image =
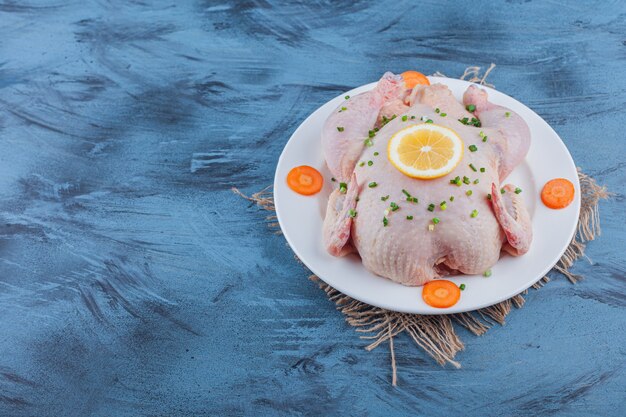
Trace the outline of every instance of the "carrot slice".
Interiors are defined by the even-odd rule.
[[[401,74],[404,81],[406,87],[410,89],[414,88],[416,85],[421,84],[426,85],[430,85],[428,78],[423,74],[419,72],[415,71],[406,71]]]
[[[461,294],[460,288],[453,282],[446,280],[435,280],[424,284],[422,292],[422,299],[429,305],[436,308],[447,308],[456,304],[460,298]]]
[[[318,193],[321,189],[323,185],[323,177],[316,169],[309,166],[304,165],[293,168],[287,175],[287,185],[294,191],[303,195],[310,195]]]
[[[575,189],[573,184],[569,180],[562,178],[557,178],[549,181],[543,187],[541,194],[541,201],[548,207],[554,209],[561,209],[567,207],[574,200]]]

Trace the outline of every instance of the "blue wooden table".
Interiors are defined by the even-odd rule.
[[[626,9],[624,1],[568,2],[489,1],[363,2],[190,1],[146,3],[138,1],[0,1],[0,416],[199,416],[278,415],[433,416],[624,416],[626,377],[624,186],[626,178],[624,144],[626,87]],[[291,133],[310,112],[342,91],[377,79],[385,71],[417,70],[459,76],[470,65],[488,66],[491,61],[499,65],[489,79],[497,88],[527,104],[548,121],[564,139],[577,164],[616,194],[601,206],[603,236],[588,246],[589,261],[580,261],[573,270],[587,279],[573,286],[557,275],[549,285],[528,295],[526,307],[511,314],[506,325],[479,338],[461,331],[467,349],[457,357],[463,369],[441,368],[403,336],[396,340],[399,386],[391,387],[389,350],[385,344],[371,353],[295,260],[283,238],[268,231],[262,211],[230,192],[233,184],[251,193],[271,184],[276,161]]]

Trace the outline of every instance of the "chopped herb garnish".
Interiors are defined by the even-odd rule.
[[[441,113],[440,116],[442,117],[446,117],[447,115],[447,113]]]
[[[343,182],[341,182],[339,188],[340,193],[345,194],[347,190],[347,184]]]
[[[485,277],[489,277],[493,274],[492,273],[491,269],[487,270],[483,273],[484,278]]]
[[[377,133],[373,130],[369,130],[368,134],[369,138],[373,138],[376,134]]]
[[[404,189],[402,189],[402,193],[406,195],[407,197],[411,197],[411,194],[409,192]]]
[[[401,119],[402,119],[403,122],[408,120],[408,116],[407,115],[403,115]]]
[[[451,196],[449,200],[451,201],[449,202],[453,202],[454,200],[454,196]]]
[[[465,125],[469,125],[477,127],[481,127],[481,121],[476,118],[472,117],[470,121],[467,117],[465,117],[461,119],[458,119],[459,122]]]
[[[427,207],[428,211],[433,212],[435,208],[435,205],[433,204],[429,204],[428,209]]]
[[[469,146],[468,148],[471,152],[475,152],[479,149],[476,147],[477,146],[473,144]]]
[[[412,120],[416,118],[413,114],[410,118],[412,119]]]
[[[353,209],[350,209],[349,211],[349,215],[351,218],[355,218],[357,215],[357,211]]]
[[[487,194],[487,199],[490,200],[492,199],[492,195],[490,194],[491,193]]]
[[[478,216],[478,212],[475,208],[471,213],[470,215],[473,219],[474,218]]]
[[[479,183],[479,179],[475,179],[473,182],[473,184],[478,184]]]
[[[484,167],[481,167],[480,170],[481,173],[484,173],[486,171]]]
[[[471,163],[470,162],[469,167],[475,172],[477,172],[477,170],[473,164]]]
[[[428,118],[425,122],[425,123],[429,123],[430,124],[434,123],[433,120],[429,119]]]
[[[510,112],[505,112],[505,117],[509,118],[511,114]]]
[[[385,200],[389,199],[390,196],[388,194],[387,196],[381,197],[381,201],[387,201]]]
[[[487,142],[487,136],[484,136],[482,139],[483,142]]]
[[[448,208],[447,207],[446,201],[444,201],[440,203],[440,208],[443,212],[444,211]]]
[[[405,217],[407,218],[405,219],[409,220],[413,220],[414,217],[411,215]]]
[[[377,182],[370,182],[368,185],[369,188],[374,188],[378,185]]]
[[[461,180],[459,176],[456,176],[454,179],[450,180],[450,183],[459,186],[461,185]]]
[[[385,228],[386,227],[388,226],[388,219],[385,217],[384,216],[382,221]]]
[[[519,194],[523,191],[522,190],[521,188],[517,188],[514,190],[515,194]]]
[[[414,203],[418,203],[418,199],[415,197],[408,197],[407,196],[406,201]]]
[[[470,104],[466,106],[467,111],[472,112],[472,113],[476,110],[476,106],[472,104]]]
[[[466,286],[465,284],[461,284],[459,287],[461,291],[465,290]]]
[[[343,132],[344,131],[344,127],[338,126],[337,129],[339,132]]]
[[[336,182],[336,180],[333,176],[331,179],[332,182]]]
[[[368,166],[372,166],[373,165],[373,161],[369,160],[367,163]]]
[[[347,107],[343,106],[345,107],[341,107],[342,112],[343,111],[346,111],[347,109]]]
[[[348,95],[347,94],[344,98],[346,99],[344,100],[347,100],[351,97]]]
[[[379,130],[379,128],[375,127],[374,130],[376,132],[380,131]]]
[[[463,179],[463,183],[467,185],[469,185],[471,181],[470,180],[468,177],[464,176]]]
[[[391,202],[390,205],[391,211],[396,211],[400,208],[395,202]]]
[[[362,160],[359,164],[360,167],[363,167],[365,164],[364,160],[363,162]]]
[[[379,155],[379,152],[373,152],[375,153],[372,155],[377,156]]]
[[[373,145],[373,141],[369,138],[367,139],[365,139],[364,144],[368,147],[374,146]]]
[[[467,196],[471,196],[473,192],[471,191],[473,190],[467,190],[466,193]]]
[[[435,216],[432,220],[432,221],[434,224],[438,224],[440,221],[440,219],[436,217]]]
[[[500,190],[501,194],[505,194],[505,189],[503,188]]]
[[[436,108],[435,111],[438,115],[440,113],[440,109],[438,108]]]

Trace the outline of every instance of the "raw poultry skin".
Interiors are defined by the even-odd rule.
[[[396,91],[380,101],[365,110],[366,117],[358,110],[349,114],[361,125],[350,130],[350,135],[341,135],[352,125],[348,115],[352,109],[349,100],[341,105],[329,118],[322,136],[326,161],[344,161],[328,165],[334,176],[345,180],[350,172],[347,193],[341,194],[337,188],[330,196],[324,226],[324,243],[330,253],[338,257],[354,251],[359,254],[365,267],[374,273],[405,285],[421,285],[435,278],[457,273],[481,274],[491,268],[498,260],[502,249],[517,257],[528,251],[532,237],[530,218],[514,185],[501,186],[501,182],[524,159],[530,144],[530,131],[522,118],[509,109],[492,104],[487,99],[487,92],[471,85],[464,94],[464,105],[458,102],[445,85],[418,86],[414,91]],[[393,134],[411,124],[422,123],[422,117],[432,119],[435,123],[452,129],[464,140],[464,158],[451,173],[438,179],[422,180],[411,178],[398,171],[387,159],[387,145]],[[368,137],[368,130],[380,125],[381,117],[398,116],[381,128],[373,139],[373,145],[359,147],[359,158],[344,155],[346,149],[353,150]],[[467,126],[457,120],[465,117],[481,119],[482,127]],[[458,186],[449,182],[457,176],[470,178],[471,184]],[[333,130],[340,114],[344,132]],[[403,189],[418,199],[418,203],[408,201]],[[401,208],[384,214],[393,201]],[[378,121],[365,126],[363,119],[371,120],[374,112]],[[464,107],[468,104],[476,105],[476,110],[470,114]],[[350,140],[353,147],[331,145]],[[468,150],[470,144],[479,148],[475,153]],[[441,221],[429,230],[436,216]],[[387,72],[382,80],[388,80],[393,77]],[[431,203],[435,206],[433,213],[427,209]],[[356,217],[350,217],[351,209],[357,212]],[[477,217],[470,217],[473,210],[478,212]],[[442,210],[440,204],[446,201],[446,209]],[[341,107],[346,107],[347,111],[337,113]],[[480,132],[488,137],[484,143]],[[476,169],[476,173],[469,167],[470,162]],[[375,187],[367,186],[373,182],[377,183]],[[383,217],[387,217],[387,226],[383,222]]]

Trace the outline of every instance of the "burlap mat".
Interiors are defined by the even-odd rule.
[[[480,336],[486,332],[495,324],[503,325],[507,316],[513,307],[520,308],[524,305],[526,291],[498,304],[472,312],[448,315],[424,315],[400,313],[368,305],[343,294],[313,275],[309,278],[315,282],[344,315],[347,322],[362,334],[361,338],[372,342],[364,348],[369,351],[385,342],[389,343],[391,357],[392,377],[392,384],[396,386],[397,378],[394,344],[394,337],[405,332],[414,342],[441,365],[448,363],[458,368],[462,365],[453,359],[459,351],[464,349],[464,345],[455,331],[454,323],[463,326],[475,335]],[[599,186],[594,179],[583,173],[579,167],[578,172],[581,188],[581,208],[577,230],[568,248],[552,270],[563,274],[570,282],[574,283],[583,278],[570,272],[573,263],[584,256],[586,242],[593,240],[600,235],[599,200],[608,198],[608,193],[605,187]],[[268,211],[275,212],[272,190],[268,188],[247,197],[236,188],[232,189],[235,193]],[[492,64],[481,76],[480,67],[468,67],[460,78],[492,87],[485,79],[496,65]],[[275,214],[266,217],[270,227],[276,229],[276,233],[280,233]],[[538,290],[550,280],[547,275],[532,286]],[[433,75],[444,76],[438,72]]]

